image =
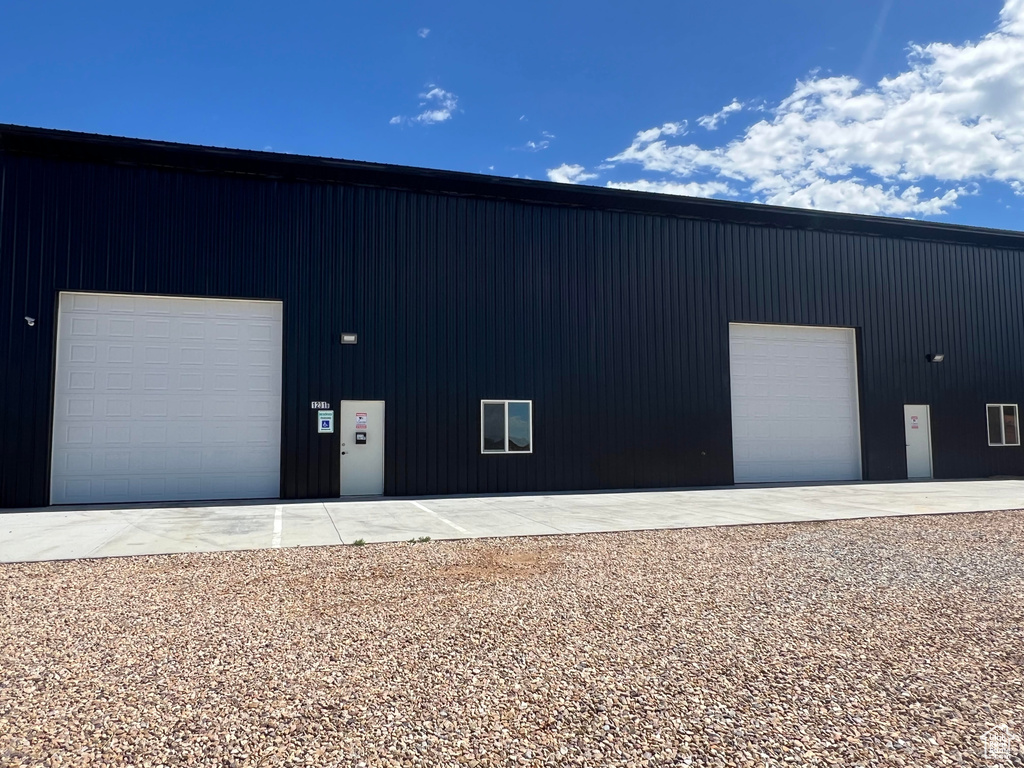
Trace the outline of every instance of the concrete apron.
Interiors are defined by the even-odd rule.
[[[275,501],[191,506],[180,504],[48,508],[0,513],[0,562],[13,562],[348,544],[361,539],[367,543],[402,541],[422,537],[443,539],[524,536],[792,522],[888,516],[987,511],[1024,508],[1024,480],[988,480],[980,481],[878,483],[768,487],[733,487],[721,489],[442,498],[337,500],[291,503]]]

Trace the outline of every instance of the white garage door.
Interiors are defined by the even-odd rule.
[[[71,503],[279,497],[280,464],[282,305],[277,302],[76,293],[60,294],[50,503]]]
[[[855,337],[853,329],[769,325],[730,324],[730,361],[735,482],[861,480]]]

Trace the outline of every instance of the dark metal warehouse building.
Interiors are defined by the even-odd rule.
[[[1024,392],[1024,234],[330,160],[0,126],[0,506],[183,499],[480,493],[721,485],[736,482],[980,477],[1024,474],[1016,405]]]

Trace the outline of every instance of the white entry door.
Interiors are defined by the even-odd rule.
[[[383,401],[341,401],[338,428],[341,441],[341,495],[382,495],[384,486],[384,423],[385,405]]]
[[[930,407],[926,405],[912,405],[908,404],[904,406],[905,412],[905,424],[907,467],[907,473],[908,479],[933,477],[932,465],[930,431]]]

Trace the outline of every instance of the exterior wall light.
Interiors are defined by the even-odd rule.
[[[341,333],[341,344],[357,344],[358,339],[357,334],[353,333]]]
[[[939,363],[943,362],[944,358],[944,353],[930,353],[926,355],[927,361],[931,363]]]

